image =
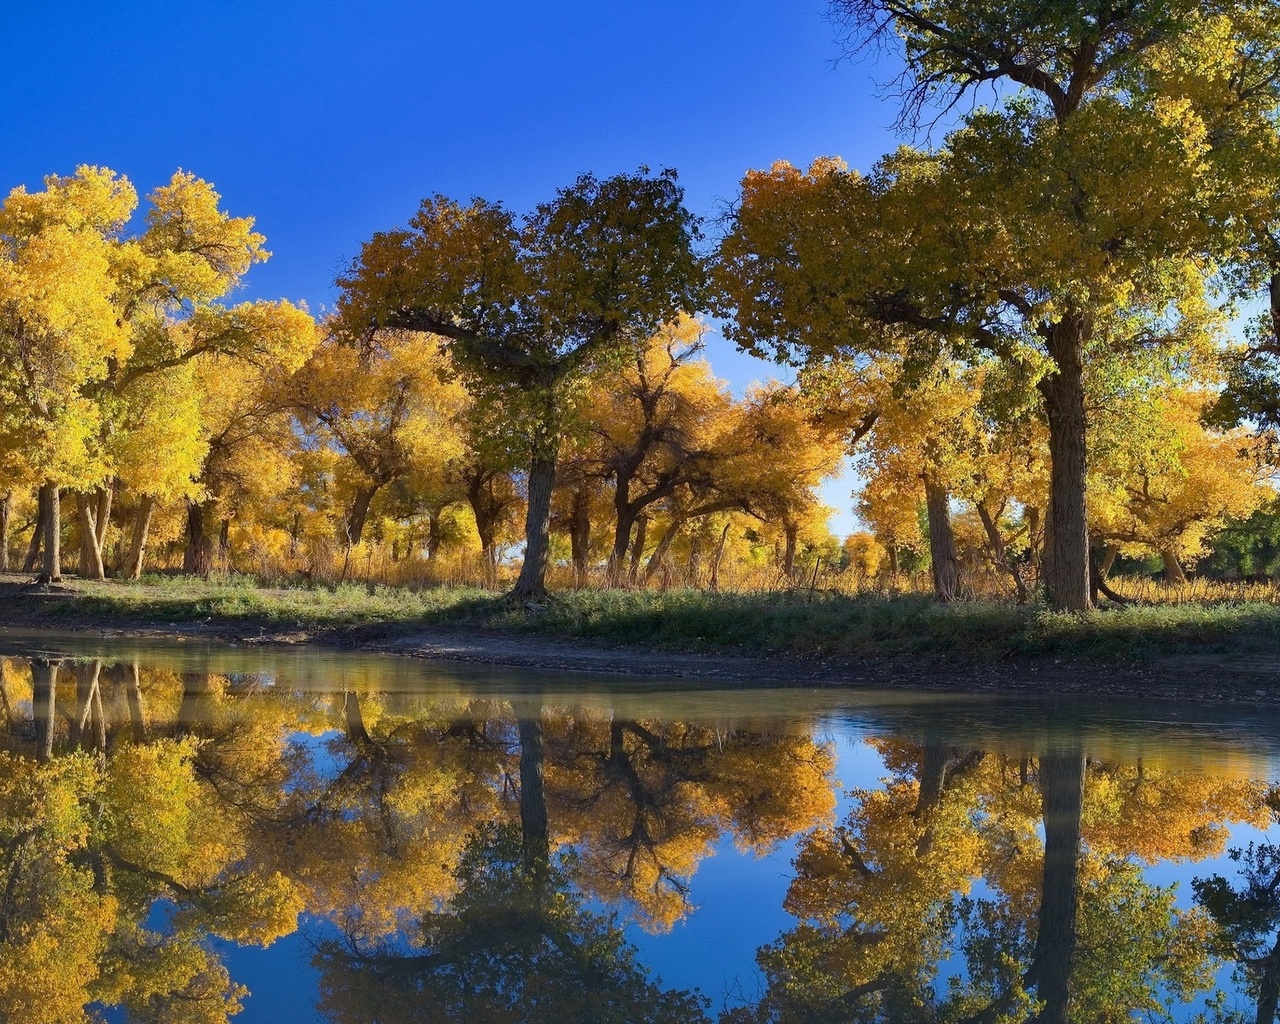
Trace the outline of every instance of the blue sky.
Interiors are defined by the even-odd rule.
[[[833,153],[863,168],[900,141],[890,129],[898,106],[875,87],[892,76],[891,57],[842,62],[822,0],[679,0],[516,3],[508,0],[327,2],[287,0],[92,3],[0,0],[0,35],[6,42],[6,83],[0,95],[0,188],[38,187],[45,173],[69,173],[85,162],[125,172],[144,193],[181,167],[215,183],[230,213],[254,216],[274,256],[250,273],[242,297],[305,300],[316,312],[333,301],[332,279],[370,233],[406,222],[424,195],[483,196],[525,210],[586,170],[605,175],[646,165],[678,168],[690,208],[711,219],[722,213],[744,171],[784,158],[798,164]],[[736,388],[782,372],[713,337],[709,350],[713,368]],[[847,476],[826,488],[827,502],[848,510],[852,482]],[[844,533],[853,525],[847,510],[832,525]]]

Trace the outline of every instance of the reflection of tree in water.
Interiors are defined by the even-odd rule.
[[[1215,1007],[1220,1019],[1239,1024],[1251,1019],[1257,1024],[1272,1024],[1276,1019],[1280,995],[1280,846],[1270,842],[1252,843],[1229,851],[1229,855],[1238,865],[1239,889],[1221,875],[1194,879],[1193,884],[1197,903],[1208,913],[1216,926],[1211,940],[1214,950],[1234,964],[1236,977],[1255,1004],[1252,1016],[1221,1003]],[[1280,790],[1273,790],[1266,799],[1274,820],[1280,821]]]
[[[684,1024],[705,1019],[705,1001],[692,993],[662,989],[636,961],[636,950],[627,943],[612,917],[588,912],[560,862],[530,868],[537,846],[515,826],[497,826],[474,834],[457,868],[457,891],[440,911],[423,914],[410,949],[354,941],[321,943],[315,961],[322,971],[321,1009],[330,1020],[343,1023],[424,1024],[473,1020],[505,1024],[568,1022]]]
[[[758,955],[767,987],[757,1004],[728,1014],[736,1022],[872,1021],[1038,1022],[1127,1021],[1140,1014],[1163,1020],[1175,1004],[1214,984],[1206,915],[1176,909],[1172,890],[1145,883],[1137,862],[1167,857],[1199,858],[1221,849],[1224,820],[1257,820],[1260,792],[1255,784],[1208,780],[1198,773],[1153,770],[1143,766],[1087,763],[1079,746],[1015,760],[996,755],[891,742],[879,744],[894,775],[882,789],[857,791],[850,817],[837,828],[817,830],[802,846],[786,904],[803,922]]]
[[[95,662],[64,665],[50,660],[34,662],[25,673],[10,662],[0,674],[9,752],[0,753],[0,1020],[37,1024],[86,1021],[87,1005],[120,1006],[129,1021],[217,1024],[236,1011],[243,993],[206,943],[210,935],[247,943],[265,943],[294,929],[301,904],[298,890],[278,872],[258,866],[250,851],[251,818],[229,803],[201,774],[201,742],[180,732],[138,744],[131,710],[117,728],[105,710],[110,699],[140,711],[134,667],[105,667]],[[18,691],[29,691],[34,714],[29,724],[15,719]],[[155,910],[158,903],[165,908],[160,925]]]

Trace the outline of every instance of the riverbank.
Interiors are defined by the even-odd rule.
[[[942,690],[1087,693],[1280,703],[1280,606],[1264,603],[1164,605],[1105,610],[1083,617],[1000,604],[960,603],[944,607],[922,596],[848,596],[806,592],[737,594],[588,590],[558,594],[544,609],[522,609],[478,589],[263,588],[246,579],[155,578],[139,584],[69,580],[52,587],[34,586],[26,576],[0,573],[0,625],[213,638],[246,643],[311,643],[461,661],[579,671]]]

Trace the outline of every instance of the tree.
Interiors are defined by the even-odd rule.
[[[683,193],[672,170],[652,176],[643,170],[602,180],[586,174],[520,220],[502,206],[477,199],[467,208],[441,195],[425,200],[408,228],[374,235],[341,281],[340,315],[353,330],[395,327],[443,336],[478,401],[502,408],[513,445],[527,468],[526,558],[512,595],[522,601],[544,596],[549,516],[558,453],[574,391],[592,368],[617,362],[679,313],[699,307],[703,269],[693,247],[698,237],[697,220],[683,206]]]
[[[970,114],[936,154],[902,150],[864,178],[829,160],[816,163],[806,174],[784,165],[746,176],[739,212],[720,252],[722,304],[735,309],[734,336],[743,344],[780,352],[882,351],[887,337],[910,331],[913,359],[926,364],[945,352],[962,359],[977,351],[995,358],[1037,392],[1048,427],[1051,468],[1044,578],[1054,607],[1076,611],[1091,607],[1086,506],[1086,381],[1095,362],[1171,342],[1168,319],[1201,302],[1200,264],[1234,252],[1231,235],[1207,209],[1229,192],[1234,166],[1208,144],[1215,121],[1146,71],[1183,53],[1195,36],[1200,6],[1187,2],[1120,8],[1100,3],[1069,10],[1046,2],[996,7],[957,0],[938,6],[902,0],[843,0],[833,6],[857,41],[898,37],[905,48],[908,120],[936,99],[949,106],[983,82],[997,85],[997,105]],[[1235,44],[1255,26],[1240,18],[1214,28]],[[1224,19],[1250,12],[1246,3],[1223,12]],[[1270,96],[1275,82],[1259,85]]]
[[[232,218],[218,208],[219,197],[209,184],[182,171],[149,195],[145,229],[132,237],[123,232],[137,205],[137,193],[127,179],[107,169],[85,166],[69,177],[48,176],[43,192],[12,191],[0,212],[0,308],[0,387],[4,408],[0,447],[18,447],[41,481],[45,578],[60,575],[60,489],[69,486],[81,491],[82,571],[102,577],[102,550],[110,508],[111,482],[120,475],[154,480],[142,493],[154,497],[188,492],[200,443],[194,409],[182,373],[191,361],[212,354],[248,359],[270,359],[281,339],[271,322],[310,317],[287,303],[245,303],[230,309],[218,304],[254,263],[268,256],[250,218]]]
[[[457,421],[466,406],[466,396],[436,338],[407,332],[381,332],[360,349],[344,342],[340,332],[331,332],[286,387],[306,426],[319,431],[324,441],[341,449],[356,471],[349,486],[353,497],[340,531],[349,548],[359,544],[372,500],[380,490],[435,462],[440,468],[463,453]]]

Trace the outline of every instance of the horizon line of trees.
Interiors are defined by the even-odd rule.
[[[511,595],[524,603],[543,600],[552,563],[571,565],[574,581],[716,583],[726,545],[776,553],[780,579],[794,581],[804,545],[829,548],[814,487],[851,453],[865,480],[860,509],[876,540],[852,542],[837,560],[869,566],[877,548],[894,576],[903,552],[926,549],[935,593],[944,602],[968,591],[960,572],[999,573],[1020,602],[1040,590],[1057,610],[1092,608],[1117,556],[1158,555],[1167,579],[1179,582],[1219,530],[1248,522],[1273,499],[1274,427],[1280,418],[1280,14],[1270,2],[1234,0],[1208,11],[1190,0],[1132,6],[835,0],[831,7],[851,51],[883,41],[904,47],[903,124],[916,124],[990,82],[996,99],[961,116],[939,146],[899,149],[862,175],[833,158],[751,172],[713,253],[671,170],[579,178],[521,217],[498,203],[429,196],[406,226],[373,235],[341,277],[336,313],[320,322],[291,302],[226,303],[248,268],[268,255],[250,220],[227,215],[210,185],[182,171],[151,195],[142,230],[129,231],[139,198],[125,177],[91,166],[6,198],[0,213],[0,548],[8,559],[15,508],[33,529],[24,564],[50,582],[60,577],[63,522],[71,518],[83,575],[104,576],[108,533],[123,501],[133,523],[115,561],[122,576],[139,574],[153,530],[185,533],[183,570],[204,575],[243,547],[312,549],[346,576],[370,524],[396,523],[393,552],[436,554],[472,528],[491,571],[522,517],[523,556]],[[697,358],[696,315],[719,314],[731,341],[799,367],[796,386],[769,385],[733,403]],[[1230,333],[1241,305],[1263,295],[1267,308],[1240,343]]]

